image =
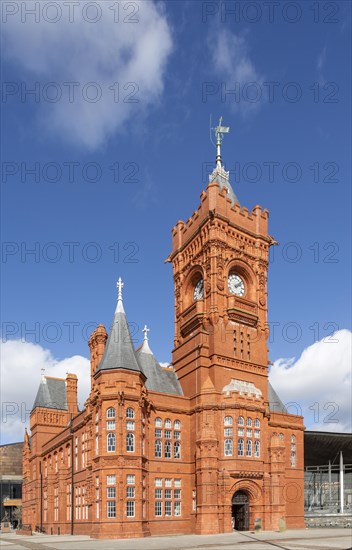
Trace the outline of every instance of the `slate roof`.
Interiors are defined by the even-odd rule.
[[[233,204],[238,203],[239,205],[239,200],[234,192],[230,182],[228,178],[229,173],[225,171],[223,167],[220,168],[216,167],[213,172],[210,176],[210,182],[214,182],[218,183],[221,189],[225,187],[227,190],[228,196]]]
[[[97,369],[97,372],[104,370],[119,369],[125,369],[143,373],[143,370],[137,360],[125,313],[121,304],[117,308],[115,313],[111,330],[108,338],[103,357],[102,358]]]
[[[183,395],[182,389],[176,374],[173,370],[168,371],[162,368],[158,362],[150,349],[147,341],[144,341],[143,345],[137,350],[136,355],[145,375],[147,378],[145,385],[148,390],[163,393],[178,395]]]
[[[287,413],[287,411],[284,405],[272,386],[269,381],[268,386],[268,394],[269,408],[271,412]]]
[[[66,383],[64,379],[61,379],[44,376],[40,384],[34,404],[33,409],[37,407],[43,407],[52,409],[67,410],[66,387]]]

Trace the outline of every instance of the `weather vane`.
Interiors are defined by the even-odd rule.
[[[222,164],[221,160],[221,146],[223,138],[223,134],[231,132],[230,131],[230,127],[222,126],[222,115],[219,120],[219,125],[213,128],[211,126],[211,121],[210,124],[210,129],[215,131],[214,132],[216,137],[216,152],[217,150],[216,159],[216,166],[220,168],[221,168]],[[212,140],[211,138],[212,143],[214,144]]]

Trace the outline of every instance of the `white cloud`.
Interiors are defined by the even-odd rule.
[[[237,87],[239,100],[235,100],[233,95],[229,94],[226,95],[226,101],[231,105],[232,109],[245,116],[258,110],[264,97],[264,92],[263,85],[264,77],[260,75],[249,55],[249,47],[245,36],[237,35],[226,29],[214,28],[209,35],[208,46],[211,52],[212,58],[212,65],[220,78],[227,91],[233,90]]]
[[[320,53],[317,60],[317,70],[320,71],[322,70],[324,63],[325,65],[326,55],[326,47],[324,47],[322,51]]]
[[[331,336],[315,343],[306,348],[298,360],[294,358],[276,360],[270,370],[270,381],[284,403],[297,403],[304,415],[306,427],[312,430],[318,430],[338,432],[351,431],[351,419],[352,415],[351,406],[351,355],[352,333],[345,329],[336,332]],[[294,406],[289,406],[289,412],[294,412]]]
[[[321,86],[325,86],[326,80],[323,74],[323,69],[325,65],[326,61],[326,54],[327,50],[325,46],[319,54],[317,60],[316,68],[318,75],[318,81]]]
[[[59,20],[55,23],[47,22],[45,18],[53,18],[55,13],[39,11],[39,22],[35,22],[34,15],[25,17],[25,23],[20,22],[24,4],[29,9],[40,2],[20,2],[21,9],[16,15],[8,16],[3,28],[5,48],[5,58],[20,65],[26,71],[28,88],[33,88],[34,83],[38,82],[42,93],[38,105],[29,96],[28,100],[34,109],[38,109],[41,127],[72,143],[93,150],[104,144],[108,138],[116,132],[123,130],[124,136],[128,136],[127,122],[147,113],[149,109],[159,101],[163,90],[166,64],[172,49],[172,39],[169,25],[160,5],[153,2],[131,2],[128,10],[121,3],[100,1],[89,4],[99,4],[101,11],[100,20],[94,23],[86,21],[87,15],[91,20],[95,16],[93,11],[84,13],[85,2],[81,2],[71,15],[66,3],[62,4]],[[94,98],[97,89],[102,94],[100,99],[93,104],[82,97]],[[48,98],[55,97],[58,90],[62,92],[62,98],[50,104]],[[55,87],[44,88],[48,82],[56,82]],[[74,100],[69,102],[69,87],[74,95]],[[95,87],[83,88],[89,82],[96,83]],[[74,88],[72,84],[64,86],[65,82],[78,84]],[[120,8],[117,22],[117,4]],[[115,4],[115,12],[110,8]],[[137,22],[129,22],[132,18]],[[131,15],[133,8],[136,13]],[[73,16],[73,22],[68,21]]]
[[[34,402],[40,382],[42,367],[47,375],[66,379],[66,372],[75,373],[78,377],[78,400],[81,410],[90,390],[90,361],[85,357],[76,355],[62,360],[56,360],[49,350],[45,349],[39,345],[17,340],[9,340],[1,346],[1,399],[2,405],[1,428],[1,440],[11,442],[23,440],[24,429],[29,423],[29,414]]]

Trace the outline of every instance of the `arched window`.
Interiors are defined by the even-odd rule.
[[[247,438],[246,445],[246,456],[252,456],[252,440],[248,439]]]
[[[246,423],[247,426],[251,427],[252,425],[252,420],[251,418],[247,418]]]
[[[259,440],[255,440],[254,445],[254,456],[256,457],[260,457],[260,442]]]
[[[233,418],[230,416],[226,416],[224,419],[224,425],[227,426],[232,426],[233,424]]]
[[[114,452],[116,449],[116,438],[114,433],[108,433],[107,436],[107,451],[110,452]]]
[[[165,444],[164,452],[165,458],[171,458],[172,454],[171,442],[170,441],[166,441]]]
[[[126,409],[126,418],[128,418],[133,419],[135,415],[134,410],[134,409],[130,407]]]
[[[162,426],[162,419],[158,417],[158,418],[155,419],[155,427],[161,428]]]
[[[134,452],[135,448],[135,437],[133,433],[127,433],[126,436],[126,451],[129,452]]]
[[[180,430],[181,428],[181,424],[179,420],[175,420],[174,423],[174,429],[176,430]]]
[[[241,437],[239,440],[238,438],[238,456],[243,456],[244,454],[244,441]]]
[[[162,444],[161,440],[155,440],[155,457],[162,457]]]
[[[115,418],[115,408],[111,407],[107,409],[107,413],[106,414],[107,418]]]
[[[232,456],[233,452],[233,444],[232,439],[226,439],[224,443],[224,452],[225,456]]]
[[[180,442],[176,441],[174,443],[174,458],[177,459],[181,458],[181,446]]]
[[[244,419],[241,415],[238,419],[238,425],[240,426],[244,426]]]
[[[296,465],[296,439],[295,435],[291,435],[291,467],[295,467]]]
[[[256,428],[260,428],[260,421],[257,417],[254,422],[254,427]]]
[[[166,426],[164,427],[168,429],[172,428],[172,423],[170,419],[166,419],[164,425]]]

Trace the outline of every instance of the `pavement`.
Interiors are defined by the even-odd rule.
[[[0,550],[21,550],[25,548],[29,550],[175,550],[271,550],[279,549],[290,550],[352,550],[352,531],[348,529],[330,528],[332,529],[314,529],[296,530],[281,532],[264,532],[255,534],[251,532],[235,532],[230,534],[212,535],[185,535],[126,539],[100,540],[92,539],[88,536],[50,535],[36,534],[32,536],[25,536],[8,533],[0,535]]]

